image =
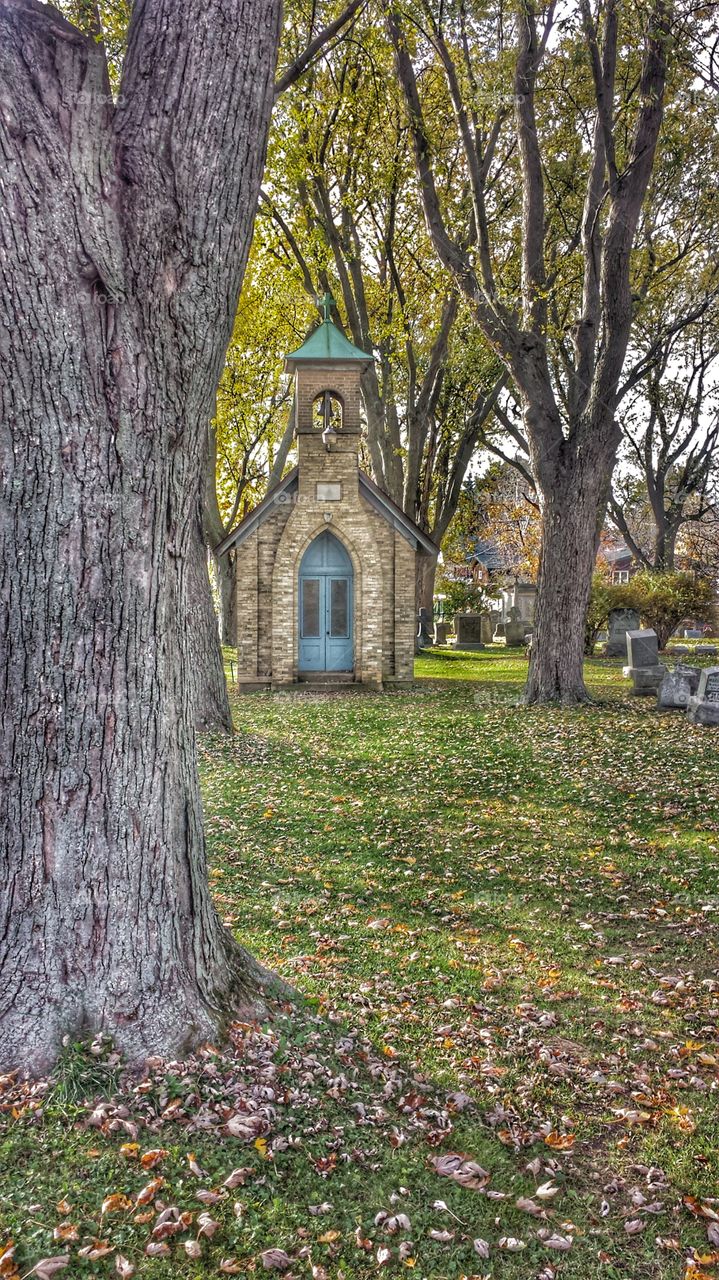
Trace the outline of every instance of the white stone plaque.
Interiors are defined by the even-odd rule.
[[[341,484],[338,482],[318,482],[316,486],[316,497],[317,501],[341,501]]]

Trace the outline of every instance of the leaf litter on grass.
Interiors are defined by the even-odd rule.
[[[412,695],[325,700],[263,696],[236,704],[241,731],[232,743],[215,739],[202,745],[215,894],[222,913],[263,960],[315,1000],[317,1016],[281,1014],[271,1028],[238,1028],[229,1054],[208,1049],[189,1064],[150,1064],[145,1081],[124,1083],[109,1111],[98,1097],[53,1119],[53,1104],[6,1089],[10,1129],[39,1135],[53,1125],[85,1149],[93,1197],[54,1221],[14,1192],[7,1225],[25,1265],[62,1250],[108,1267],[115,1253],[139,1274],[237,1274],[250,1270],[349,1278],[407,1269],[430,1280],[489,1274],[508,1278],[630,1276],[714,1275],[717,1174],[717,779],[714,735],[695,736],[688,752],[685,724],[620,700],[576,713],[474,705],[471,687],[457,683]],[[110,1195],[131,1198],[134,1212],[100,1213]],[[79,1240],[53,1241],[51,1226],[70,1223]]]

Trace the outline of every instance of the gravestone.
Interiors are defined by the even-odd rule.
[[[506,641],[505,633],[506,629],[506,624],[500,621],[496,626],[493,636],[494,643],[505,643]]]
[[[703,633],[700,629],[694,628],[689,628],[684,630],[683,634],[685,639],[700,639],[703,637]]]
[[[432,645],[432,638],[430,633],[431,619],[430,611],[425,608],[420,608],[418,612],[418,628],[416,640],[416,644],[417,648],[422,649]]]
[[[715,657],[719,651],[716,645],[712,644],[699,644],[694,649],[695,656],[700,656]]]
[[[482,648],[482,618],[481,614],[468,613],[466,614],[456,614],[455,619],[456,647],[460,649],[472,650]]]
[[[691,698],[688,707],[688,718],[693,724],[710,725],[719,725],[719,666],[702,669],[696,695]]]
[[[639,613],[633,609],[615,609],[610,612],[608,620],[608,628],[609,634],[606,651],[607,657],[626,657],[626,631],[638,629],[640,624]]]
[[[688,654],[692,652],[692,650],[690,646],[680,644],[676,644],[667,647],[666,653],[677,655],[678,654]]]
[[[480,628],[482,644],[486,645],[491,644],[492,640],[493,630],[492,620],[489,614],[482,614]]]
[[[630,630],[626,632],[627,655],[629,668],[644,668],[656,666],[658,662],[658,639],[655,631],[650,629],[643,630]]]
[[[626,642],[628,658],[628,665],[623,668],[624,677],[631,677],[633,682],[633,694],[639,696],[647,696],[658,692],[666,673],[666,667],[658,662],[658,639],[655,631],[635,629],[626,631]]]
[[[434,641],[435,645],[446,645],[449,633],[451,629],[451,624],[447,621],[436,621],[434,629]]]
[[[525,629],[525,625],[522,621],[511,619],[505,623],[505,642],[508,647],[515,647],[522,646],[524,642]]]
[[[673,671],[667,671],[657,692],[657,708],[662,709],[679,709],[686,710],[693,695],[697,692],[701,673],[701,669],[678,663]]]
[[[649,696],[657,693],[667,672],[666,665],[657,663],[653,666],[641,668],[623,667],[624,678],[631,677],[633,683],[632,694],[636,696]]]

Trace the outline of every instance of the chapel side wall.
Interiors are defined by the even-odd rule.
[[[235,581],[237,616],[238,621],[237,638],[238,681],[258,679],[258,584],[257,561],[257,530],[247,537],[238,549],[235,559]]]
[[[381,667],[383,680],[394,676],[395,653],[394,612],[395,560],[394,529],[368,504],[361,502],[361,514],[371,524],[381,563],[381,582],[368,583],[365,590],[366,600],[365,609],[381,613],[382,621],[381,646]]]
[[[414,676],[415,639],[416,627],[416,558],[418,553],[399,532],[394,531],[394,553],[395,583],[393,616],[394,624],[394,674],[396,679],[404,681],[412,680]]]
[[[292,500],[288,499],[286,503],[278,503],[277,510],[240,544],[236,554],[236,581],[238,636],[237,648],[239,681],[270,680],[272,676],[272,580],[277,549],[292,506]]]

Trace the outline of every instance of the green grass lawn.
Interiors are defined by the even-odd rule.
[[[153,1064],[143,1082],[127,1081],[110,1053],[70,1053],[57,1081],[34,1102],[6,1087],[0,1211],[24,1273],[41,1257],[66,1251],[52,1233],[61,1221],[76,1228],[67,1274],[111,1274],[119,1250],[143,1277],[242,1274],[277,1263],[290,1276],[353,1278],[409,1272],[426,1280],[490,1276],[499,1280],[644,1280],[717,1276],[708,1215],[719,1210],[719,1139],[719,814],[718,735],[628,696],[619,662],[592,660],[586,670],[597,704],[583,709],[528,709],[518,705],[527,660],[500,650],[461,654],[446,649],[421,656],[413,689],[382,694],[260,693],[235,701],[236,738],[204,740],[200,748],[213,881],[221,913],[245,944],[309,1000],[304,1011],[282,1011],[271,1027],[237,1027],[233,1051],[208,1050],[191,1064]],[[143,1253],[163,1204],[194,1216],[166,1240],[167,1257]],[[134,1199],[155,1173],[165,1179],[148,1214]],[[223,1123],[237,1111],[255,1116],[251,1133],[229,1135]],[[126,1109],[87,1121],[97,1098],[105,1092]],[[126,1195],[131,1208],[100,1210],[111,1194]],[[78,1257],[95,1240],[110,1250],[104,1258]],[[165,1153],[143,1171],[139,1157],[153,1148]],[[211,1239],[201,1228],[203,1211],[220,1225]],[[195,1239],[202,1257],[187,1257],[182,1242]],[[235,1168],[244,1170],[234,1189],[221,1186]]]

